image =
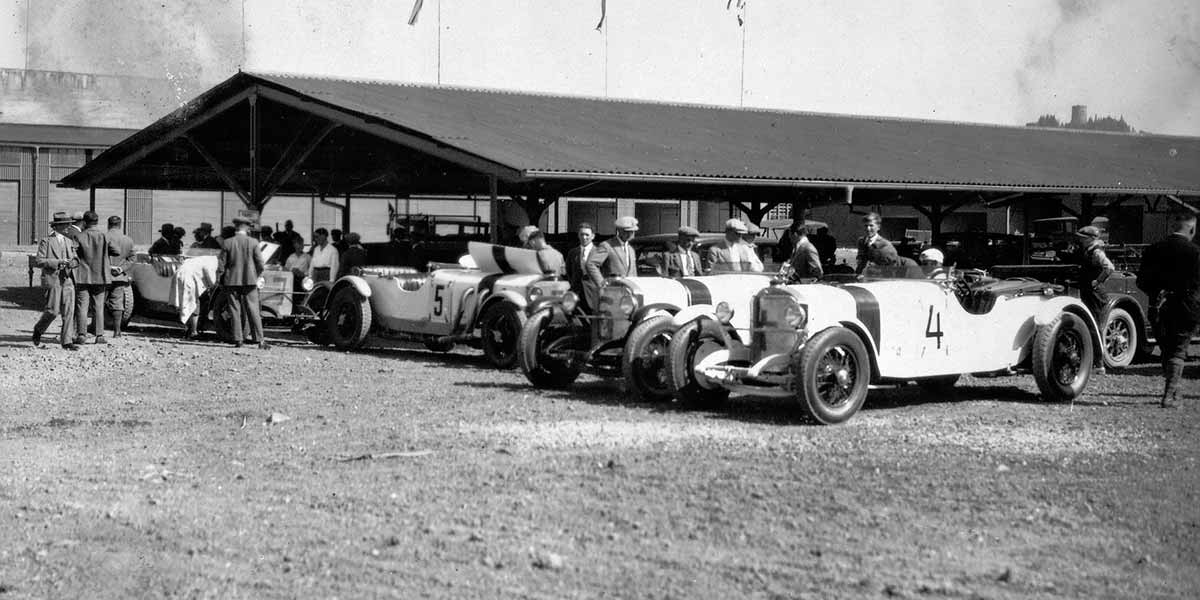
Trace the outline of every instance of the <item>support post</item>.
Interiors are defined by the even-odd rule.
[[[248,97],[250,112],[250,147],[249,151],[250,167],[249,206],[253,209],[259,211],[261,217],[261,202],[258,175],[258,157],[259,135],[258,110],[257,102],[258,94],[252,94]]]
[[[498,191],[497,176],[493,174],[488,175],[489,193],[489,223],[490,242],[494,244],[499,243],[499,228]]]
[[[89,211],[95,212],[96,208],[96,188],[92,185],[89,189]]]
[[[350,232],[351,222],[351,195],[348,191],[344,197],[344,205],[341,216],[341,228],[343,232],[343,236]]]

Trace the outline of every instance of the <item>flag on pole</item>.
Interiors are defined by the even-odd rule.
[[[601,31],[605,21],[606,15],[606,0],[601,0],[601,14],[600,19],[595,29],[596,31]]]
[[[419,14],[423,5],[423,0],[415,0],[408,22],[408,25],[412,26],[416,24]]]

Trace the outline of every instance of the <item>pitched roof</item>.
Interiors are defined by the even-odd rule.
[[[801,186],[1004,190],[1023,191],[1200,195],[1200,138],[1081,131],[605,99],[259,73],[240,73],[135,136],[137,143],[149,142],[249,86],[267,90],[299,107],[320,107],[326,115],[342,115],[431,143],[452,162],[469,158],[501,168],[517,181],[538,182],[575,179],[604,182],[627,182],[631,191],[648,182],[716,186]],[[83,183],[121,155],[135,151],[135,144],[121,144],[71,176],[73,183]]]
[[[135,133],[136,130],[128,129],[31,124],[0,123],[0,144],[94,147],[101,148],[111,146]]]

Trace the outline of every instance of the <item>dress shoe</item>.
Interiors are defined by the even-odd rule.
[[[95,338],[94,343],[97,344],[101,345],[105,345],[109,344],[108,340],[104,337],[100,336]]]
[[[271,347],[267,342],[263,341],[258,344],[258,348],[262,350],[266,350],[271,348],[269,347]]]
[[[81,337],[77,337],[73,340],[72,345],[82,345],[86,343],[86,338]]]
[[[1178,408],[1178,393],[1176,392],[1164,393],[1159,405],[1163,408]]]
[[[32,343],[35,348],[40,348],[42,345],[41,338],[41,334],[35,332],[32,337]]]
[[[234,345],[235,348],[242,348],[244,345],[244,343],[239,341],[240,342],[235,342]]]
[[[63,345],[63,349],[65,350],[72,351],[79,351],[79,346],[74,343],[70,343],[72,344],[67,344]]]

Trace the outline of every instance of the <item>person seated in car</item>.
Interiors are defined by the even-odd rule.
[[[359,234],[355,232],[348,232],[344,238],[348,245],[347,249],[339,257],[339,277],[349,274],[357,274],[358,271],[367,264],[367,253],[365,249],[361,244],[361,239]]]
[[[918,255],[918,262],[924,272],[930,279],[943,280],[949,278],[949,273],[947,269],[943,267],[944,255],[942,251],[936,248],[932,247],[924,250]]]
[[[879,214],[871,212],[862,217],[865,235],[858,240],[858,249],[856,273],[862,274],[868,264],[878,266],[893,266],[901,264],[900,258],[893,244],[879,234],[881,219]]]
[[[556,275],[565,275],[565,260],[562,254],[556,249],[550,246],[547,242],[544,232],[536,228],[529,234],[529,238],[527,242],[528,248],[537,252],[538,261],[544,273]]]

